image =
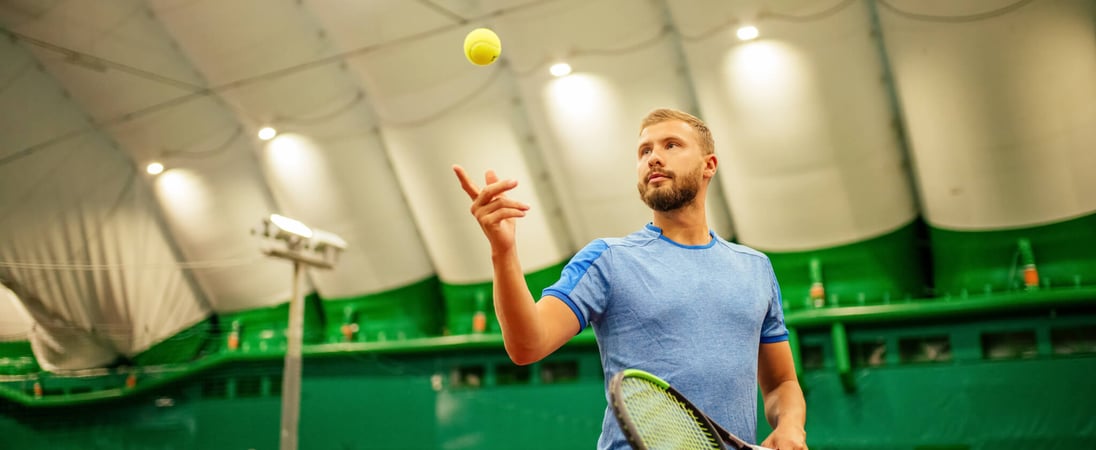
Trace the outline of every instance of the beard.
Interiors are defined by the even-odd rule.
[[[637,185],[641,199],[653,210],[663,212],[673,211],[693,203],[699,190],[701,179],[701,166],[696,169],[679,177],[670,171],[659,171],[668,175],[672,184],[668,186],[652,187],[649,183],[641,181]]]

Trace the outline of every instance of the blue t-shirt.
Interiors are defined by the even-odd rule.
[[[684,246],[666,238],[658,227],[651,224],[624,238],[596,239],[575,255],[563,270],[559,281],[544,290],[542,295],[558,297],[572,309],[584,330],[588,323],[594,327],[606,381],[626,367],[645,370],[666,380],[718,423],[747,442],[755,442],[757,407],[757,365],[759,344],[787,340],[778,285],[769,259],[758,251],[723,240],[710,231],[712,238],[708,245]],[[598,450],[630,449],[611,411],[606,408]]]

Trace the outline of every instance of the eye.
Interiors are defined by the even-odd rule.
[[[640,153],[641,155],[645,155],[651,153],[652,149],[649,147],[645,147],[640,149]]]
[[[666,146],[667,149],[678,147],[678,144],[675,142],[670,141],[672,142],[668,142]]]

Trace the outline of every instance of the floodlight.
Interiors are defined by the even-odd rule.
[[[309,241],[309,245],[315,252],[323,252],[332,249],[341,251],[347,249],[347,242],[333,233],[322,230],[313,230],[313,235]]]
[[[313,230],[303,223],[297,220],[277,214],[271,214],[269,217],[270,222],[280,230],[300,237],[306,239],[312,238],[313,234]]]
[[[304,312],[303,286],[306,267],[325,269],[332,269],[340,252],[346,249],[347,242],[333,233],[312,228],[298,220],[277,214],[272,214],[262,220],[260,227],[252,232],[266,238],[268,247],[262,250],[266,255],[293,261],[292,296],[290,300],[287,333],[287,342],[282,383],[281,445],[283,449],[297,449],[301,374]]]

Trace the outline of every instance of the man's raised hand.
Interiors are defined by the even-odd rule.
[[[493,170],[488,170],[485,175],[485,185],[482,190],[471,180],[463,168],[454,164],[453,169],[463,189],[469,196],[472,201],[470,211],[480,225],[492,248],[493,253],[502,253],[513,249],[515,242],[515,224],[513,219],[524,216],[530,206],[509,198],[504,194],[517,186],[517,180],[499,180]]]

